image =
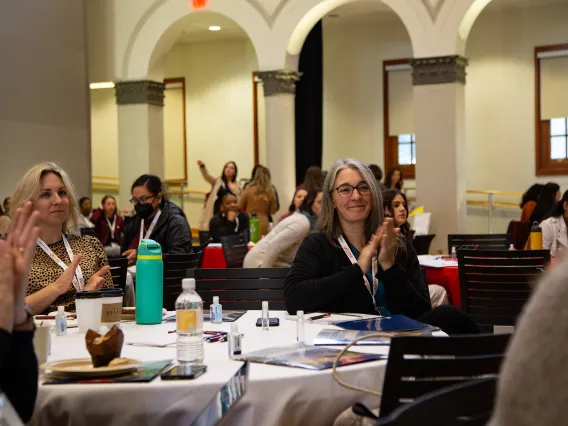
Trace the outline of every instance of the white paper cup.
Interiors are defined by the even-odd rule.
[[[40,365],[47,362],[48,356],[50,351],[51,335],[51,325],[36,325],[36,328],[33,339],[34,350],[39,364]]]
[[[101,292],[97,291],[90,292],[84,291],[76,293],[76,302],[75,300],[79,332],[81,333],[85,333],[90,329],[98,333],[101,325],[102,307],[103,296]]]

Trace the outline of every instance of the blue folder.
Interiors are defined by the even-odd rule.
[[[404,332],[426,330],[436,328],[426,324],[425,324],[402,315],[391,315],[393,316],[346,321],[335,324],[337,326],[344,329],[349,330],[384,332]]]

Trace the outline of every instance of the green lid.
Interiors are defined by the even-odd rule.
[[[162,250],[160,244],[153,240],[149,239],[142,239],[139,246],[138,251],[138,256],[151,256],[162,255]]]

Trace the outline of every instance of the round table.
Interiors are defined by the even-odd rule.
[[[208,368],[207,373],[195,380],[163,381],[157,376],[151,383],[47,385],[40,385],[34,417],[31,424],[38,425],[50,424],[112,426],[129,424],[144,425],[190,425],[213,396],[232,376],[243,363],[228,359],[228,343],[205,343],[205,363]],[[378,399],[342,387],[334,381],[331,370],[317,371],[252,363],[249,367],[249,384],[246,394],[231,411],[224,425],[330,425],[337,415],[357,401],[376,407],[381,403]],[[273,311],[270,316],[280,318],[280,326],[264,331],[255,325],[261,311],[249,311],[238,320],[239,330],[243,335],[243,353],[269,347],[294,344],[296,340],[296,322],[286,319],[285,312]],[[367,388],[381,390],[386,361],[382,360],[342,367],[338,370],[345,381]],[[89,356],[84,343],[84,334],[78,334],[78,329],[70,329],[67,336],[52,336],[50,360]],[[176,337],[167,331],[175,329],[174,322],[142,327],[133,323],[121,323],[126,341],[138,341],[163,342]],[[164,348],[131,346],[124,344],[122,356],[144,361],[176,359],[175,347]],[[333,327],[306,323],[305,328],[305,340],[309,345],[320,330]],[[204,329],[230,331],[230,323],[212,324],[205,322]],[[375,346],[358,349],[362,352],[388,353],[388,347]]]

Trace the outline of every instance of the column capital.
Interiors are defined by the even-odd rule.
[[[285,69],[280,70],[264,71],[257,71],[255,74],[263,81],[264,87],[264,96],[271,96],[281,94],[295,94],[296,86],[296,82],[300,80],[302,73],[296,71]]]
[[[164,106],[164,94],[165,86],[163,83],[149,80],[140,80],[136,81],[124,81],[115,83],[115,90],[116,100],[118,105],[137,104],[147,104],[159,106]]]
[[[468,59],[459,55],[421,58],[410,59],[413,70],[412,74],[414,86],[423,85],[459,83],[466,84],[466,68],[468,64]]]

